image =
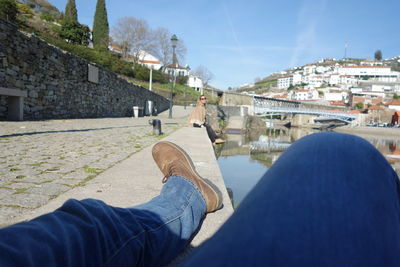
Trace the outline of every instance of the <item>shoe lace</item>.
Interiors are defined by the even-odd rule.
[[[162,183],[166,183],[171,176],[173,175],[172,168],[170,168],[168,173],[163,177],[162,182]]]

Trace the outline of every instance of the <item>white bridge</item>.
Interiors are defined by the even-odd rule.
[[[347,113],[346,110],[337,108],[333,111],[331,106],[318,105],[299,102],[298,101],[280,100],[278,99],[255,96],[253,97],[254,113],[255,115],[261,117],[276,115],[289,114],[301,114],[314,115],[320,117],[315,120],[318,121],[332,121],[332,120],[344,122],[349,123],[357,118],[356,115]]]

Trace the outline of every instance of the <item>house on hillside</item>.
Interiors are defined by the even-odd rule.
[[[309,100],[317,100],[319,95],[317,91],[318,90],[294,90],[294,91],[292,94],[292,100],[302,101]]]
[[[177,76],[175,77],[184,76],[188,76],[190,70],[188,66],[182,66],[177,63],[173,64],[171,64],[163,66],[162,68],[164,73],[165,73],[171,76]]]
[[[387,103],[386,104],[388,108],[389,109],[393,110],[400,111],[400,100],[392,100]]]
[[[203,94],[203,82],[201,78],[197,76],[189,74],[187,84],[190,87],[194,89],[202,94]]]
[[[353,108],[357,103],[363,103],[364,105],[365,106],[370,105],[375,106],[373,105],[377,105],[383,102],[383,97],[381,96],[374,95],[356,94],[352,94],[350,98],[350,104]]]
[[[399,72],[391,71],[391,67],[385,66],[367,66],[363,65],[365,66],[344,66],[338,69],[339,74],[342,75],[348,75],[361,79],[370,79],[378,81],[387,82],[395,82],[399,80],[400,74]]]
[[[286,89],[290,87],[293,83],[293,76],[291,75],[285,75],[287,76],[283,76],[277,79],[277,87],[280,89]]]
[[[139,56],[138,63],[150,69],[151,68],[155,70],[159,70],[162,66],[160,60],[151,54],[145,51],[141,50],[139,54]]]

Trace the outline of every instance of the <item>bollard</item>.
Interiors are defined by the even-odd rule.
[[[133,117],[134,117],[138,118],[139,116],[139,107],[137,106],[133,106]]]
[[[149,120],[149,124],[153,126],[153,134],[159,136],[159,135],[163,135],[162,131],[161,130],[161,121],[158,119],[151,119],[153,120]]]

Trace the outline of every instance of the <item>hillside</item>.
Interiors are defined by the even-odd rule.
[[[341,65],[339,66],[348,65],[359,65],[363,63],[368,63],[375,64],[375,61],[372,59],[364,59],[350,58],[339,60],[328,58],[319,61],[292,68],[287,69],[282,71],[278,73],[274,73],[264,78],[259,80],[254,83],[232,90],[238,92],[244,92],[260,94],[276,89],[278,79],[283,76],[291,74],[296,71],[303,70],[307,66],[311,65],[327,67],[332,67],[336,65]],[[400,71],[400,56],[387,59],[383,59],[380,63],[385,66],[390,66],[393,71]]]
[[[115,72],[128,81],[142,86],[148,89],[149,85],[149,69],[142,65],[124,60],[120,54],[103,49],[94,49],[82,43],[75,43],[65,38],[63,27],[64,23],[63,14],[46,0],[20,0],[18,7],[20,12],[17,18],[16,23],[21,30],[29,34],[33,34],[44,41],[61,49],[75,55]],[[184,102],[193,103],[197,100],[199,93],[192,88],[186,85],[186,80],[178,77],[176,88],[174,91],[174,96],[175,103],[182,103]],[[154,70],[152,78],[153,80],[153,90],[161,95],[169,98],[171,89],[170,77],[160,70]],[[68,29],[73,31],[75,29]]]
[[[18,0],[18,2],[25,4],[33,9],[38,12],[42,14],[48,14],[53,16],[57,18],[61,17],[62,14],[61,13],[58,9],[46,0]]]

